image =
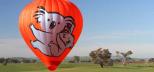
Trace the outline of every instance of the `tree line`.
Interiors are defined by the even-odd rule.
[[[0,63],[4,65],[7,65],[9,63],[16,63],[14,64],[19,63],[35,63],[39,61],[37,59],[29,58],[15,57],[13,58],[0,58]]]

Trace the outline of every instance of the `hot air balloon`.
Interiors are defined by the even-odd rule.
[[[49,70],[56,70],[58,66],[64,59],[74,46],[76,43],[79,37],[82,30],[83,24],[82,16],[80,11],[73,3],[68,0],[34,0],[26,6],[22,11],[19,17],[19,29],[22,36],[24,40],[29,47],[34,53],[45,65]]]

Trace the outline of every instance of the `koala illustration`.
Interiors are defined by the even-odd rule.
[[[74,37],[72,34],[74,27],[74,20],[73,18],[68,16],[66,17],[63,16],[58,13],[47,12],[44,7],[38,7],[38,12],[37,10],[34,16],[38,23],[40,24],[41,28],[42,29],[38,29],[32,24],[31,23],[30,28],[32,32],[36,39],[35,41],[31,41],[32,46],[37,49],[38,49],[44,54],[48,56],[60,56],[66,48],[71,48],[73,47]]]

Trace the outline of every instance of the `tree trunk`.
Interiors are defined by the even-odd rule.
[[[104,66],[103,62],[100,62],[100,63],[101,68],[105,67]]]

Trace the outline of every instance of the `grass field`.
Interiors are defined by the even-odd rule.
[[[55,72],[154,72],[154,64],[130,64],[124,67],[124,66],[117,64],[112,67],[108,67],[100,68],[99,65],[91,64],[72,64],[68,63],[70,64],[66,63],[68,64],[61,64],[57,71]],[[6,66],[0,65],[0,72],[50,72],[43,66],[45,65],[39,64],[9,64]]]

